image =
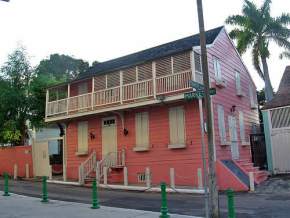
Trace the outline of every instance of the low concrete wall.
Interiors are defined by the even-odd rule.
[[[32,153],[32,149],[31,146],[18,146],[14,147],[0,147],[0,175],[3,175],[4,172],[7,172],[10,176],[14,175],[14,169],[15,163],[17,166],[17,176],[20,177],[25,177],[26,175],[26,164],[29,164],[29,177],[33,177]]]

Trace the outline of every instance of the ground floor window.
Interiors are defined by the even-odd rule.
[[[173,107],[169,109],[169,119],[170,139],[170,143],[169,147],[176,148],[185,146],[185,125],[184,108],[183,106],[179,106],[177,107]]]
[[[87,153],[88,151],[88,122],[86,121],[82,122],[79,122],[78,125],[78,143],[77,152],[80,153]]]

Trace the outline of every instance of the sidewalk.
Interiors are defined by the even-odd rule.
[[[86,204],[66,202],[62,201],[50,200],[49,203],[41,203],[39,198],[36,198],[13,194],[11,196],[7,197],[2,196],[3,192],[0,191],[0,218],[40,218],[56,218],[54,217],[63,218],[91,218],[95,217],[102,218],[144,218],[150,218],[159,217],[160,213],[139,210],[125,209],[110,207],[101,206],[101,209],[90,209],[90,205]],[[171,218],[193,218],[195,217],[181,215],[171,214]]]

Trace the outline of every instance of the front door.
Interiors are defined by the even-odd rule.
[[[103,158],[108,155],[110,155],[112,161],[114,161],[117,156],[117,139],[116,122],[116,118],[114,117],[108,117],[110,118],[106,118],[102,119],[102,154]]]
[[[228,117],[229,123],[229,131],[230,135],[231,147],[232,159],[239,159],[239,149],[238,144],[237,129],[237,125],[236,118],[234,116],[230,116]]]
[[[33,159],[35,175],[36,177],[45,176],[49,176],[50,172],[49,161],[48,142],[49,141],[43,141],[39,142],[34,142],[33,149]]]

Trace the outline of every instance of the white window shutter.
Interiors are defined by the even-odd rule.
[[[244,116],[242,111],[239,111],[239,117],[240,131],[240,135],[241,141],[245,141],[245,133],[244,120]]]
[[[220,81],[222,78],[221,67],[220,62],[218,58],[215,57],[213,58],[214,68],[216,79],[217,77]]]
[[[218,117],[219,133],[221,142],[224,143],[226,142],[226,133],[225,122],[224,113],[224,109],[222,105],[218,105],[217,107],[218,111]]]
[[[170,138],[170,144],[173,145],[185,145],[185,127],[184,108],[182,107],[175,107],[169,109],[169,120]]]
[[[136,118],[136,146],[144,147],[148,147],[149,145],[149,119],[148,112],[143,112],[139,113],[136,113],[135,120]]]
[[[86,121],[84,122],[79,122],[78,125],[78,152],[87,152],[88,150],[88,122]]]
[[[239,96],[241,93],[241,85],[240,74],[237,70],[235,73],[236,79],[236,91]]]

